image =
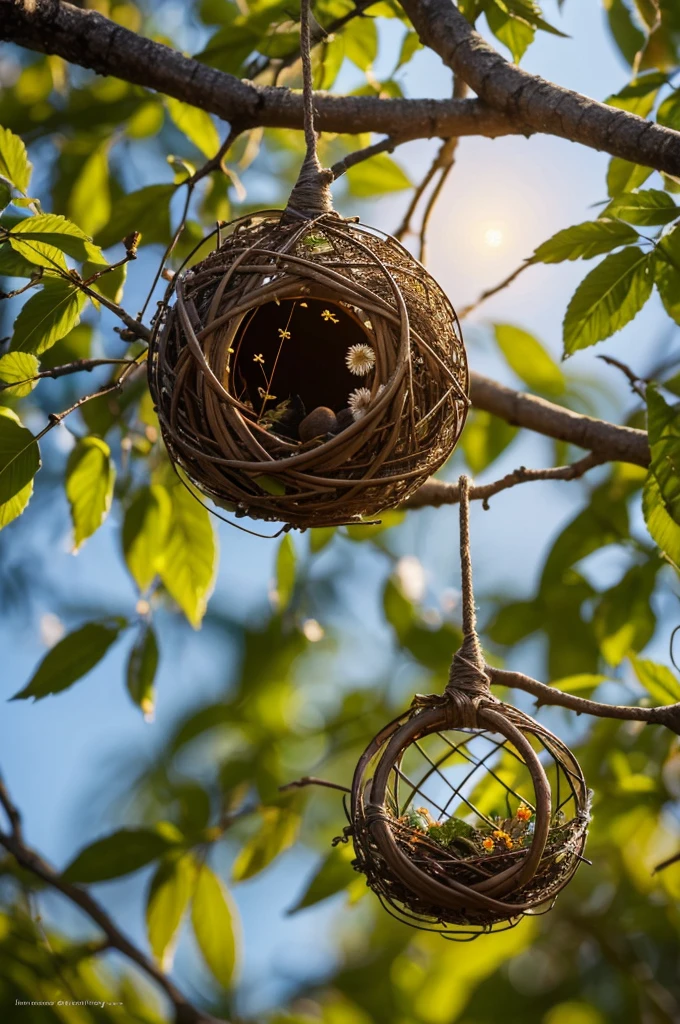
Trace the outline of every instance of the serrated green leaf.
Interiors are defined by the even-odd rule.
[[[608,256],[581,282],[571,300],[565,316],[563,328],[564,351],[566,355],[594,344],[611,336],[634,318],[647,301],[651,293],[653,281],[653,254],[645,253],[637,247],[631,246]]]
[[[33,480],[41,465],[38,445],[32,434],[21,422],[17,415],[7,407],[0,406],[0,530],[23,512],[29,501],[33,490]]]
[[[159,570],[161,578],[168,592],[177,603],[195,630],[200,627],[214,583],[217,566],[217,552],[215,536],[209,513],[203,505],[181,481],[177,480],[168,487],[171,503],[171,513],[165,549],[165,556]]]
[[[236,908],[226,888],[205,863],[198,866],[198,874],[192,904],[192,925],[196,939],[204,959],[212,974],[224,989],[230,989],[235,972],[237,959],[237,932],[238,920]]]
[[[554,396],[563,395],[565,388],[565,380],[561,369],[535,337],[527,332],[515,326],[504,324],[493,324],[497,344],[509,365],[525,384],[539,393]]]
[[[36,700],[65,690],[92,670],[104,657],[126,624],[125,619],[116,619],[105,622],[95,622],[86,624],[60,640],[44,657],[27,686],[17,693],[12,699],[24,699],[32,697]]]
[[[615,197],[623,193],[632,191],[644,183],[653,173],[653,168],[627,161],[614,156],[609,162],[607,174],[607,185],[609,197]]]
[[[25,303],[15,320],[12,341],[12,349],[40,355],[69,333],[80,322],[80,315],[87,302],[87,297],[75,286],[64,280],[58,279],[47,279],[40,290]]]
[[[317,870],[311,878],[302,895],[288,911],[289,916],[306,908],[317,904],[351,885],[356,879],[356,873],[351,865],[352,851],[337,845],[322,862]]]
[[[69,883],[90,884],[120,877],[136,871],[160,857],[176,844],[178,839],[171,838],[173,830],[159,830],[143,828],[122,829],[96,841],[82,850],[67,867],[62,874]]]
[[[614,198],[602,213],[604,217],[614,217],[629,223],[646,226],[667,224],[677,218],[680,214],[680,210],[667,192],[654,189],[648,189],[642,191],[623,193]]]
[[[11,182],[13,186],[26,194],[29,188],[32,166],[28,159],[26,148],[21,138],[6,128],[0,126],[0,174]]]
[[[100,249],[83,230],[71,221],[61,215],[49,214],[40,214],[20,221],[12,227],[9,240],[15,250],[28,259],[36,260],[36,255],[49,254],[53,248],[70,256],[79,262],[90,261],[103,266],[107,262],[103,256]]]
[[[587,259],[607,253],[620,246],[636,242],[639,234],[629,225],[616,220],[603,219],[587,222],[559,231],[538,247],[531,258],[531,262],[554,263],[579,259]]]
[[[0,393],[20,398],[24,397],[34,389],[38,382],[34,377],[39,371],[39,361],[32,353],[10,352],[0,357],[0,383],[13,385],[13,386],[1,389]]]
[[[220,148],[220,141],[218,132],[209,114],[205,111],[176,99],[172,97],[165,97],[164,101],[170,117],[176,126],[203,155],[210,159],[214,157]]]
[[[411,188],[412,184],[406,174],[398,164],[386,154],[379,154],[363,162],[349,168],[345,176],[348,182],[349,192],[356,197],[367,197],[389,193]]]
[[[657,244],[657,258],[655,262],[655,281],[666,312],[676,323],[680,324],[680,225],[676,225],[667,233],[660,238]]]
[[[125,515],[122,531],[122,541],[124,556],[129,570],[141,592],[145,592],[159,573],[164,560],[166,539],[171,517],[172,505],[169,494],[162,486],[153,484],[149,487],[144,486],[135,493]]]
[[[80,439],[70,454],[67,464],[65,482],[65,491],[70,506],[74,532],[74,552],[102,525],[110,510],[116,473],[108,445],[98,437],[89,436]]]
[[[190,900],[196,876],[196,867],[190,855],[177,855],[169,854],[161,860],[150,883],[146,904],[146,920],[148,940],[153,954],[163,971],[167,972],[172,967],[172,956],[175,938],[180,927]]]
[[[120,198],[114,204],[109,222],[96,236],[98,242],[104,249],[119,242],[134,230],[142,233],[140,245],[159,243],[164,244],[168,242],[170,235],[169,206],[176,187],[173,183],[148,186]]]
[[[633,656],[629,659],[639,681],[658,705],[665,705],[680,702],[680,683],[670,668],[652,661]]]
[[[155,632],[151,624],[145,624],[130,653],[127,665],[126,682],[128,691],[134,703],[139,707],[147,721],[153,720],[154,706],[154,683],[159,657],[158,647]]]
[[[276,561],[276,576],[277,606],[280,612],[289,605],[294,590],[296,570],[296,550],[291,536],[288,532],[283,538],[278,549]]]
[[[235,882],[245,881],[264,870],[271,862],[294,843],[297,837],[300,823],[300,815],[294,806],[281,805],[260,808],[261,828],[244,846],[237,857],[233,867],[232,877]]]

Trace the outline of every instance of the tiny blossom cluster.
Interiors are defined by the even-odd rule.
[[[345,361],[350,372],[358,376],[366,376],[375,365],[375,354],[373,349],[369,344],[359,343],[351,346],[347,351]]]

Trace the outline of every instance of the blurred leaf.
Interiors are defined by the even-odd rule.
[[[386,619],[393,628],[400,646],[406,650],[422,665],[433,671],[445,671],[449,666],[453,652],[461,645],[461,634],[457,627],[445,622],[437,628],[429,625],[424,621],[415,605],[405,595],[397,580],[391,577],[387,580],[383,595],[383,607]]]
[[[654,589],[659,563],[654,559],[642,565],[632,567],[617,584],[603,595],[594,613],[593,624],[604,657],[610,666],[618,666],[631,651],[638,651],[645,647],[654,634],[656,619],[651,604],[651,596]]]
[[[660,104],[657,114],[657,122],[676,131],[680,129],[680,90],[676,90]]]
[[[416,32],[408,30],[403,39],[398,59],[394,69],[394,73],[400,68],[409,63],[416,52],[423,48],[418,36]]]
[[[643,498],[643,510],[649,532],[657,543],[676,566],[680,566],[680,478],[680,407],[667,404],[655,386],[650,384],[646,390],[648,410],[648,429],[651,452],[651,461]]]
[[[192,902],[192,923],[196,939],[204,959],[212,974],[224,989],[230,989],[236,968],[237,946],[236,928],[238,923],[237,912],[228,892],[223,884],[204,862],[198,868],[198,875]]]
[[[90,261],[99,264],[107,264],[99,247],[93,243],[89,235],[74,223],[61,215],[49,214],[41,214],[26,218],[13,225],[9,237],[10,244],[23,257],[34,262],[44,261],[39,265],[51,267],[51,249],[55,248],[80,262]]]
[[[367,521],[366,523],[349,525],[344,528],[344,533],[351,541],[360,543],[371,541],[378,538],[388,530],[402,523],[406,517],[405,511],[393,509],[380,513],[380,519],[376,522]]]
[[[532,335],[520,328],[510,325],[494,324],[493,327],[497,343],[510,367],[527,386],[541,394],[556,396],[563,394],[565,389],[565,380],[562,371],[538,340]]]
[[[671,669],[666,666],[650,661],[631,656],[630,662],[640,683],[652,698],[656,705],[665,705],[680,702],[680,684]]]
[[[362,198],[370,197],[411,188],[412,184],[407,175],[397,163],[386,154],[378,154],[365,161],[350,167],[345,176],[348,182],[349,193],[355,197]]]
[[[138,489],[133,496],[124,518],[122,530],[122,543],[125,560],[131,574],[141,592],[146,592],[160,571],[165,557],[166,538],[172,512],[171,499],[166,489],[161,486],[152,484]]]
[[[40,371],[39,360],[33,354],[18,352],[11,352],[0,356],[0,382],[15,385],[0,391],[0,402],[3,394],[19,398],[27,395],[38,385],[38,380],[31,380]]]
[[[161,856],[177,843],[170,829],[164,830],[155,830],[144,828],[119,830],[85,847],[64,870],[63,877],[71,883],[88,884],[104,881],[135,872]]]
[[[139,707],[146,721],[153,721],[154,705],[154,683],[159,657],[158,647],[155,632],[151,624],[144,624],[130,653],[127,665],[126,681],[128,691],[134,703]]]
[[[608,193],[611,198],[625,192],[629,192],[643,184],[653,173],[653,168],[630,162],[617,157],[612,157],[608,165],[607,178]]]
[[[25,699],[29,697],[39,700],[51,694],[55,694],[68,688],[88,673],[101,661],[126,625],[126,621],[120,618],[102,622],[94,622],[86,624],[60,640],[44,657],[27,686],[17,693],[12,699]]]
[[[294,843],[297,837],[300,823],[300,816],[295,804],[283,803],[278,806],[260,807],[259,812],[262,822],[261,828],[243,847],[236,859],[233,867],[232,876],[234,882],[242,882],[260,873],[277,857]]]
[[[541,591],[562,585],[565,571],[590,554],[607,545],[622,542],[628,537],[629,529],[627,508],[622,494],[617,494],[614,486],[606,482],[592,493],[589,504],[566,525],[556,539],[547,557],[542,574]]]
[[[346,847],[339,845],[330,851],[310,880],[302,895],[288,911],[291,915],[322,901],[351,885],[356,879],[357,875],[351,865],[352,853]]]
[[[650,473],[644,485],[642,506],[645,521],[649,534],[674,567],[680,573],[680,527],[670,515],[667,510],[657,481],[654,475]]]
[[[609,97],[605,102],[610,105],[637,115],[646,118],[654,106],[659,89],[667,83],[667,76],[657,71],[653,71],[639,76],[617,93]]]
[[[569,355],[580,349],[585,348],[609,337],[633,319],[648,300],[652,290],[654,259],[653,254],[647,254],[635,246],[631,246],[608,256],[590,272],[578,287],[571,300],[564,318],[563,331],[565,355]]]
[[[65,336],[79,323],[81,313],[87,302],[86,296],[73,285],[62,279],[49,279],[44,281],[43,287],[24,304],[15,321],[11,347],[16,351],[25,351],[40,355]]]
[[[106,518],[110,509],[116,473],[108,445],[98,437],[88,436],[78,440],[69,457],[66,468],[65,487],[66,495],[70,505],[74,531],[74,551],[78,550],[84,541],[100,527]]]
[[[604,0],[604,6],[607,13],[610,31],[624,59],[632,66],[635,61],[636,55],[641,50],[645,40],[645,36],[634,20],[629,9],[623,0]]]
[[[604,218],[593,221],[585,222],[560,231],[538,247],[531,258],[531,262],[558,263],[566,260],[587,259],[609,252],[616,247],[636,242],[639,234],[630,226],[621,222]]]
[[[90,235],[93,235],[108,223],[111,213],[111,201],[109,181],[108,154],[111,140],[106,141],[93,149],[83,165],[81,170],[74,182],[69,197],[68,211],[71,219]],[[84,271],[84,277],[89,275]]]
[[[33,487],[33,480],[41,464],[38,444],[29,430],[25,428],[15,413],[7,407],[0,406],[0,529],[22,513],[29,501]]]
[[[31,176],[32,166],[28,159],[26,148],[21,138],[6,128],[0,126],[0,174],[7,179],[18,189],[24,193],[28,191]]]
[[[335,527],[322,527],[320,528],[312,528],[310,532],[310,550],[312,554],[317,554],[327,546],[332,540],[335,534]]]
[[[97,241],[103,248],[107,248],[119,242],[133,231],[139,231],[143,235],[139,245],[158,243],[164,244],[169,241],[170,233],[169,205],[177,187],[173,184],[159,184],[147,186],[139,190],[125,195],[114,203],[109,223],[97,233]]]
[[[210,159],[216,155],[220,147],[220,139],[216,128],[209,114],[205,111],[171,97],[167,96],[164,101],[170,116],[175,125],[204,156]]]
[[[376,59],[378,51],[378,34],[374,19],[369,18],[357,18],[346,25],[341,33],[345,48],[345,55],[360,71],[366,71],[371,68]]]
[[[666,312],[676,323],[680,324],[680,225],[676,225],[660,239],[657,245],[657,258],[655,264],[655,281]]]
[[[291,536],[288,532],[283,538],[279,546],[276,559],[276,580],[277,602],[278,609],[281,611],[288,607],[294,591],[296,570],[296,550]]]
[[[590,697],[600,684],[607,681],[607,677],[603,675],[582,673],[582,674],[575,675],[552,681],[550,685],[555,688],[566,693],[577,694],[583,697]]]
[[[148,940],[153,954],[165,973],[172,967],[172,956],[175,938],[189,904],[196,875],[196,868],[192,859],[188,854],[178,856],[170,854],[161,860],[149,886],[146,905],[146,920]]]
[[[543,623],[543,617],[541,608],[538,601],[521,601],[504,604],[498,611],[486,628],[486,632],[493,642],[508,646],[514,645],[532,633],[540,629]]]
[[[626,222],[643,226],[658,225],[664,225],[676,219],[680,214],[680,210],[667,192],[654,189],[648,189],[637,192],[628,192],[620,194],[613,199],[603,212],[603,216],[615,217]]]
[[[474,409],[468,419],[460,442],[464,453],[466,462],[473,474],[478,474],[495,460],[511,443],[517,435],[517,428],[509,424],[505,421],[483,410]]]
[[[217,553],[216,540],[209,513],[202,504],[180,480],[176,478],[167,488],[171,503],[171,512],[164,557],[157,570],[168,592],[177,603],[195,630],[200,627],[214,583],[217,569]]]

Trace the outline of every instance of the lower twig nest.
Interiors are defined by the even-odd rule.
[[[482,934],[515,926],[524,915],[549,911],[558,893],[570,881],[582,858],[589,817],[589,796],[580,767],[566,745],[526,714],[489,696],[474,700],[460,692],[440,697],[417,698],[409,712],[392,722],[372,741],[357,765],[352,788],[350,829],[356,853],[355,865],[384,905],[397,918],[418,927],[442,932],[447,939],[470,940]]]
[[[467,364],[455,313],[443,292],[422,266],[396,240],[333,214],[302,221],[273,212],[237,221],[214,254],[173,280],[156,321],[149,357],[149,379],[168,453],[203,493],[235,513],[304,527],[341,524],[369,517],[404,500],[449,457],[461,432],[469,402]]]

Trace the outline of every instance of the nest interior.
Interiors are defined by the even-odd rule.
[[[366,875],[367,882],[390,912],[408,923],[462,941],[516,925],[524,915],[549,911],[559,891],[570,881],[582,858],[589,817],[589,796],[580,767],[568,748],[554,735],[517,709],[496,702],[477,711],[477,725],[457,724],[449,706],[417,708],[393,722],[374,739],[357,766],[352,790],[351,827],[356,856],[355,867]]]
[[[331,213],[303,223],[274,211],[236,222],[213,254],[173,280],[157,317],[150,350],[149,379],[167,449],[201,491],[235,513],[300,526],[340,525],[369,517],[404,500],[449,457],[461,432],[469,402],[467,362],[455,313],[444,293],[422,266],[396,240]]]

